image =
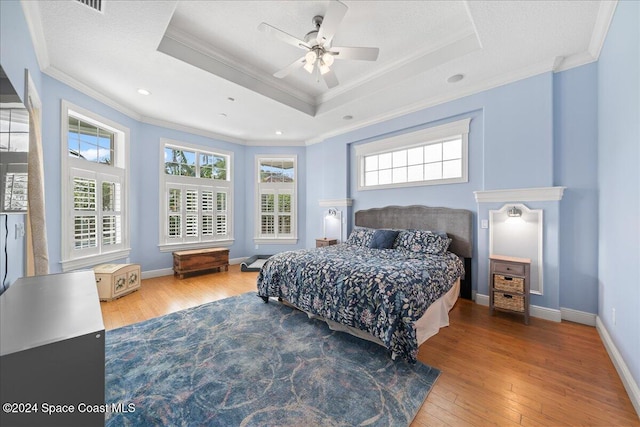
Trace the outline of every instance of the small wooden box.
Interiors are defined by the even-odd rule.
[[[139,289],[141,285],[140,268],[140,264],[102,264],[93,268],[94,272],[100,300],[109,301],[128,294]]]
[[[229,250],[226,248],[207,248],[201,249],[179,251],[173,252],[173,263],[174,275],[182,279],[185,274],[190,273],[202,272],[214,269],[228,271],[229,259]]]

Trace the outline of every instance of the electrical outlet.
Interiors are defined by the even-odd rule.
[[[256,244],[255,246],[255,250],[258,250],[259,249],[259,245]]]
[[[614,308],[612,308],[612,319],[613,325],[616,325],[616,309]]]
[[[484,219],[482,220],[481,221],[481,228],[484,229],[488,229],[489,226],[488,221],[489,220]]]
[[[19,239],[25,236],[25,232],[24,223],[16,223],[15,226],[15,239]]]

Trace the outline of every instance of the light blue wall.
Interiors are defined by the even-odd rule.
[[[172,256],[170,252],[161,253],[158,248],[160,227],[159,222],[160,191],[159,187],[160,171],[160,156],[161,138],[202,146],[207,148],[224,150],[233,153],[233,162],[232,171],[234,207],[233,215],[235,243],[229,247],[231,259],[244,256],[247,236],[244,223],[244,196],[247,183],[246,176],[244,147],[232,143],[143,123],[138,123],[139,131],[136,138],[131,138],[130,164],[131,184],[130,204],[132,219],[131,229],[132,247],[131,258],[132,262],[140,263],[143,271],[157,270],[172,267]]]
[[[50,273],[62,272],[61,259],[61,226],[62,221],[61,202],[61,188],[62,184],[61,167],[61,155],[67,152],[62,150],[61,135],[61,102],[64,100],[95,113],[130,129],[130,137],[132,146],[140,137],[140,127],[138,122],[90,97],[46,75],[42,75],[43,89],[41,96],[43,108],[42,117],[42,144],[44,161],[45,193],[46,217]],[[137,195],[139,190],[136,177],[132,172],[131,178],[131,195]],[[130,211],[130,222],[135,225],[138,215]],[[132,225],[132,235],[137,232]],[[138,241],[131,239],[132,245]],[[130,206],[135,211],[136,207]]]
[[[318,199],[348,197],[353,198],[353,211],[372,207],[417,204],[468,209],[476,213],[476,221],[488,218],[488,210],[482,209],[482,216],[478,216],[479,207],[472,191],[552,186],[554,179],[553,90],[553,73],[545,73],[533,77],[370,126],[329,139],[318,146],[309,147],[309,172],[319,179],[310,179],[307,190],[309,202],[307,214],[310,222],[320,224],[323,208],[319,207]],[[469,141],[469,179],[468,183],[381,190],[357,191],[357,171],[354,150],[356,145],[457,120],[471,117]],[[476,227],[476,242],[472,266],[474,290],[487,295],[488,231]],[[559,309],[558,248],[558,243],[551,243],[549,254],[556,258],[548,260],[549,283],[545,283],[545,296],[536,299],[534,303]],[[322,172],[311,172],[319,164],[333,165]],[[347,182],[345,186],[341,169],[345,164],[348,169]],[[549,223],[548,229],[557,231],[558,225]],[[548,216],[548,221],[558,221],[558,215]],[[555,211],[559,208],[552,205],[551,210]]]
[[[597,145],[598,137],[597,114],[597,65],[593,63],[554,75],[554,137],[555,141],[554,184],[567,187],[561,203],[560,220],[560,244],[562,248],[560,255],[560,307],[593,313],[597,313],[597,266],[598,246],[597,241],[598,217],[597,170]]]
[[[598,64],[598,180],[599,202],[599,258],[598,265],[599,295],[598,314],[617,348],[624,359],[636,384],[640,383],[640,167],[640,2],[620,1],[617,6]],[[616,309],[616,321],[612,318]]]

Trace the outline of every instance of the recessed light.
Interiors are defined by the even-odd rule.
[[[227,100],[232,102],[235,101],[235,98],[231,97],[228,97]]]
[[[276,133],[274,134],[278,135],[282,135],[283,132],[279,130],[278,130],[274,132]]]
[[[349,120],[353,119],[353,116],[351,115],[345,115],[344,117],[343,115],[343,120]]]
[[[227,117],[227,114],[225,113],[219,113],[219,116],[225,118]]]
[[[464,77],[464,75],[462,74],[456,74],[451,76],[446,80],[450,83],[455,83],[461,81]]]
[[[151,92],[143,88],[139,88],[137,91],[139,94],[144,95],[146,96],[151,94]]]

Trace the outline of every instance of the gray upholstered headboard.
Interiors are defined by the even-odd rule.
[[[454,209],[442,207],[415,206],[390,206],[357,211],[355,215],[355,225],[361,227],[403,229],[417,229],[446,232],[452,240],[449,250],[454,253],[464,258],[472,258],[473,246],[472,212],[464,209]]]

